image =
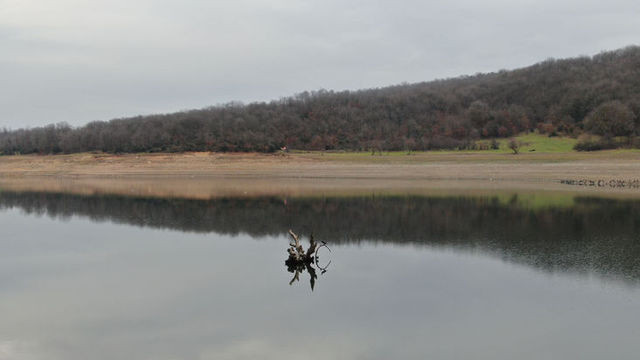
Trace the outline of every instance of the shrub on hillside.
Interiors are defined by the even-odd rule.
[[[600,105],[587,116],[584,122],[585,129],[593,134],[609,136],[629,136],[635,131],[634,114],[629,107],[621,102],[616,100],[607,102]]]
[[[584,135],[579,138],[577,143],[574,145],[574,149],[578,151],[596,151],[600,150],[613,149],[617,147],[615,141],[610,137],[597,137],[589,135]]]

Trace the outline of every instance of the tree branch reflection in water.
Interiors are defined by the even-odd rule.
[[[309,240],[310,244],[306,252],[300,241],[299,236],[290,229],[288,232],[293,241],[287,250],[289,256],[285,263],[288,272],[294,273],[294,276],[289,283],[290,285],[299,280],[300,274],[306,270],[310,276],[310,284],[312,292],[315,286],[315,282],[317,278],[316,267],[320,270],[322,274],[326,273],[327,269],[330,264],[330,260],[325,267],[321,267],[318,262],[319,261],[318,252],[319,249],[325,247],[330,251],[324,240],[319,247],[312,234],[310,236]]]

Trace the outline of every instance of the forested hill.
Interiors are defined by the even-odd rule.
[[[294,149],[321,150],[343,149],[348,150],[382,149],[387,150],[411,149],[474,148],[478,139],[510,136],[525,131],[537,130],[543,133],[575,135],[586,132],[608,137],[640,135],[640,47],[634,46],[589,57],[545,61],[522,69],[374,89],[341,92],[325,91],[306,92],[276,101],[243,105],[234,103],[197,110],[93,122],[81,127],[59,124],[29,129],[5,130],[0,134],[0,150],[3,154],[26,153],[66,153],[90,151],[118,152],[199,151],[248,151],[271,152],[285,146]]]

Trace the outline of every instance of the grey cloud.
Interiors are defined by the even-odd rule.
[[[633,1],[464,1],[311,1],[138,1],[133,4],[122,0],[102,1],[61,0],[56,2],[0,0],[0,77],[0,126],[15,128],[64,121],[77,125],[93,120],[206,106],[233,100],[256,101],[275,99],[301,91],[321,88],[341,90],[374,87],[525,66],[549,57],[564,57],[595,54],[602,50],[619,48],[634,43],[640,30],[640,3]]]

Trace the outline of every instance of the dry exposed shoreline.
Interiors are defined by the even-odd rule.
[[[0,158],[0,188],[8,190],[72,192],[85,194],[112,193],[142,196],[170,196],[194,198],[207,198],[223,196],[286,195],[298,196],[321,194],[390,193],[461,192],[470,191],[499,191],[503,190],[579,192],[627,197],[640,197],[640,189],[605,187],[574,186],[562,184],[561,180],[623,180],[640,179],[640,152],[599,152],[601,153],[527,154],[520,155],[476,153],[419,153],[414,155],[371,156],[360,154],[332,154],[308,153],[287,155],[194,153],[174,154],[133,154],[121,155],[99,154],[4,156]]]

